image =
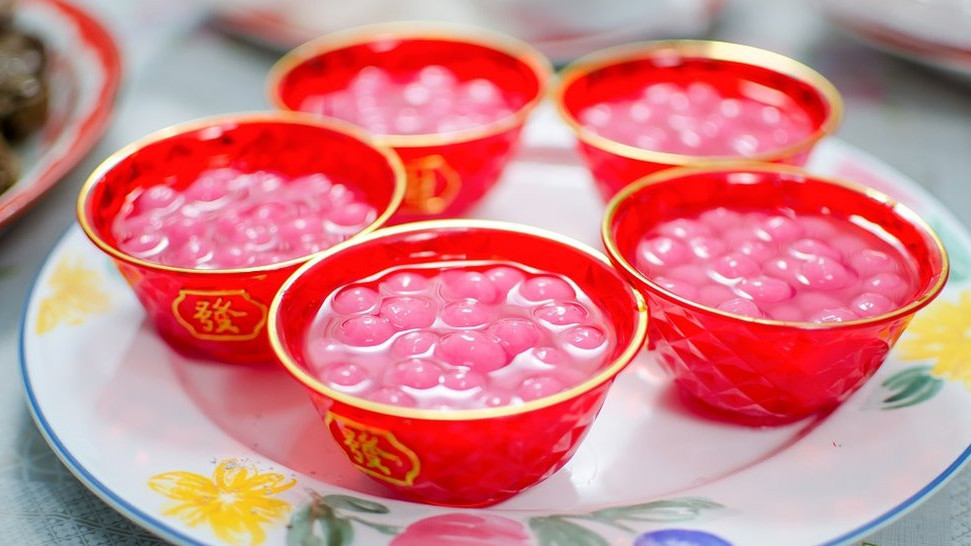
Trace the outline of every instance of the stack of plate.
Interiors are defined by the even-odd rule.
[[[895,54],[971,78],[971,3],[966,0],[857,0],[853,2],[845,2],[837,0],[816,0],[816,3],[831,22],[870,44]]]

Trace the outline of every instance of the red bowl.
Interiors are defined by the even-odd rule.
[[[670,169],[626,186],[610,203],[602,225],[602,237],[612,261],[647,299],[651,320],[649,349],[655,349],[687,401],[730,420],[750,424],[780,424],[834,408],[856,390],[878,369],[915,312],[937,297],[946,280],[949,268],[945,250],[931,228],[906,206],[875,190],[816,177],[794,167],[766,164],[741,164],[721,167]],[[690,301],[664,289],[635,268],[635,249],[642,235],[660,222],[680,217],[692,217],[705,210],[735,203],[754,209],[788,208],[797,213],[826,214],[839,218],[870,222],[901,242],[918,267],[918,292],[909,304],[876,317],[837,323],[785,322],[734,315]]]
[[[656,171],[675,166],[696,166],[751,160],[802,165],[814,145],[838,126],[842,113],[842,101],[836,88],[819,73],[795,60],[773,52],[738,44],[709,41],[675,40],[629,45],[594,53],[577,61],[565,69],[553,96],[560,114],[575,133],[579,150],[591,170],[601,195],[608,200],[625,185]],[[587,128],[580,120],[580,112],[595,104],[634,97],[648,85],[666,81],[683,86],[696,81],[711,84],[724,98],[739,98],[767,92],[780,93],[787,97],[785,107],[802,110],[810,119],[813,131],[808,136],[785,147],[749,156],[708,156],[676,154],[640,148],[609,139]]]
[[[103,251],[110,256],[132,288],[161,336],[176,349],[188,354],[232,362],[272,362],[273,356],[265,330],[269,305],[280,284],[310,256],[268,265],[233,269],[196,269],[168,266],[144,260],[121,251],[110,227],[132,189],[164,184],[181,189],[195,181],[203,170],[230,166],[244,172],[268,170],[292,177],[321,172],[356,189],[381,213],[363,232],[371,231],[384,224],[399,206],[404,194],[404,173],[399,159],[389,150],[374,144],[353,127],[335,123],[325,123],[303,114],[281,113],[223,115],[166,128],[129,145],[109,157],[90,175],[80,193],[77,208],[78,219],[87,236]]]
[[[275,64],[268,77],[267,92],[272,106],[287,110],[299,110],[306,98],[346,88],[351,80],[365,67],[380,67],[394,76],[408,76],[429,65],[439,65],[450,69],[460,81],[482,78],[488,79],[510,96],[518,97],[523,104],[512,115],[481,126],[454,132],[405,135],[401,134],[374,135],[377,141],[394,148],[404,161],[408,175],[408,190],[400,213],[395,220],[456,216],[468,210],[493,187],[514,152],[524,122],[543,97],[550,70],[548,61],[529,45],[508,37],[466,27],[423,23],[399,23],[363,27],[326,36],[298,47]]]
[[[329,249],[299,270],[284,285],[270,308],[270,338],[278,357],[292,375],[306,387],[329,432],[355,467],[408,498],[432,504],[481,507],[502,501],[550,476],[568,461],[597,414],[613,380],[643,345],[647,322],[644,301],[611,266],[602,254],[554,233],[515,224],[466,220],[440,220],[414,223],[383,229]],[[336,289],[396,266],[457,260],[493,260],[510,261],[571,277],[599,305],[617,332],[617,345],[600,372],[567,391],[523,404],[487,409],[443,410],[406,408],[369,401],[331,389],[307,372],[309,360],[305,352],[308,330],[326,297]],[[373,440],[384,453],[379,462],[365,457],[358,444]]]

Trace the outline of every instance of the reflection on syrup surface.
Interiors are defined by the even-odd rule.
[[[377,218],[377,210],[349,187],[333,181],[323,174],[310,174],[291,179],[270,171],[240,172],[230,167],[206,170],[182,192],[165,184],[131,190],[112,226],[112,232],[121,250],[133,256],[164,265],[200,269],[228,269],[275,264],[314,253],[334,245],[361,231]]]
[[[590,298],[569,278],[507,262],[449,262],[430,266],[391,269],[335,291],[326,299],[308,337],[307,353],[312,373],[333,389],[383,403],[430,409],[472,409],[519,404],[559,393],[583,382],[602,368],[617,342],[613,330]]]
[[[394,74],[374,66],[364,67],[343,89],[306,97],[299,107],[300,111],[343,119],[378,135],[405,135],[447,133],[486,125],[510,116],[526,102],[522,99],[505,93],[489,79],[479,78],[462,81],[446,66],[430,65],[410,74]]]
[[[910,302],[917,290],[917,271],[912,259],[900,247],[853,223],[828,216],[797,214],[790,210],[752,211],[717,206],[691,218],[680,218],[663,222],[644,235],[636,250],[636,267],[663,288],[692,301],[735,314],[791,322],[841,322],[882,315]]]
[[[791,146],[806,139],[814,130],[812,119],[791,99],[781,92],[767,93],[768,89],[748,82],[749,86],[762,90],[760,94],[723,94],[713,85],[703,82],[695,82],[684,85],[663,82],[649,84],[636,95],[593,104],[579,112],[579,119],[589,131],[621,143],[651,151],[700,156],[755,156]],[[740,92],[745,90],[745,82],[740,82]]]

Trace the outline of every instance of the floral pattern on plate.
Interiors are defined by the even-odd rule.
[[[586,513],[556,514],[528,517],[525,523],[485,511],[450,512],[423,518],[402,527],[381,522],[379,518],[392,511],[384,504],[351,496],[337,494],[327,495],[311,492],[312,500],[295,511],[288,527],[287,543],[300,545],[325,544],[332,546],[348,546],[354,543],[355,526],[363,526],[393,537],[389,546],[486,546],[493,545],[514,546],[607,546],[611,543],[592,524],[611,527],[631,535],[637,532],[630,524],[683,522],[696,519],[709,511],[723,508],[720,504],[701,498],[674,498],[631,505],[605,508]],[[675,534],[683,538],[692,534],[684,531]],[[716,546],[728,543],[709,543]]]
[[[274,496],[296,485],[296,480],[288,479],[278,472],[262,472],[254,465],[231,458],[220,461],[212,473],[211,477],[188,471],[173,471],[155,475],[148,482],[149,488],[175,502],[162,512],[162,516],[177,518],[190,527],[208,525],[219,540],[228,544],[262,544],[267,537],[263,527],[280,521],[290,510],[290,504]]]
[[[894,374],[883,382],[882,386],[891,393],[883,402],[883,409],[898,409],[923,402],[935,396],[942,389],[945,380],[956,381],[971,391],[971,291],[961,293],[957,301],[939,300],[917,315],[907,329],[898,349],[898,359],[910,361],[929,361],[933,364],[909,367]]]
[[[107,313],[111,307],[109,293],[103,285],[103,278],[99,270],[88,267],[80,256],[65,255],[61,258],[46,283],[49,293],[41,299],[35,328],[37,334],[45,334],[62,324],[76,326],[82,324],[90,315]]]
[[[971,391],[971,290],[961,294],[957,302],[939,300],[928,309],[916,316],[909,327],[901,344],[899,358],[906,360],[931,360],[935,363],[930,373],[938,377],[961,382]]]

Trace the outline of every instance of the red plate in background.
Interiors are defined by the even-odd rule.
[[[18,27],[38,35],[48,49],[47,75],[50,87],[50,115],[45,126],[25,143],[14,148],[21,163],[21,177],[15,184],[0,194],[0,231],[29,208],[87,154],[105,130],[120,81],[121,65],[117,44],[102,24],[86,12],[61,0],[26,0],[18,4],[15,19]]]

